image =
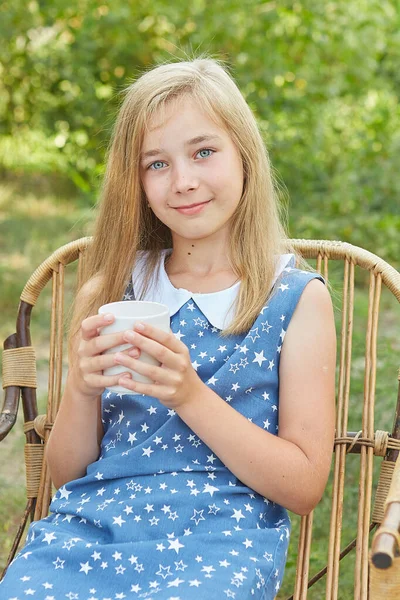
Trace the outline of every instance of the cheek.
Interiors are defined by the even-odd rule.
[[[142,185],[146,195],[148,198],[161,199],[164,197],[169,188],[169,177],[167,173],[147,173],[142,179]]]
[[[156,185],[156,183],[150,178],[145,178],[142,182],[143,189],[147,199],[151,205],[152,204],[156,202],[160,196],[160,186]]]

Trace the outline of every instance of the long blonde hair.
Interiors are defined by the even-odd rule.
[[[220,61],[201,57],[192,60],[160,65],[145,73],[126,89],[123,103],[116,121],[108,153],[107,167],[103,183],[100,206],[94,231],[94,239],[88,251],[84,280],[98,277],[102,284],[83,306],[76,306],[70,336],[78,332],[82,319],[97,312],[98,307],[109,302],[120,300],[131,275],[137,251],[148,250],[148,259],[144,277],[143,294],[146,289],[158,263],[161,249],[172,248],[172,233],[154,214],[148,205],[141,185],[139,169],[140,156],[146,125],[156,113],[158,120],[171,101],[188,94],[208,115],[228,131],[242,158],[245,182],[242,198],[232,218],[229,253],[232,269],[241,281],[240,291],[236,300],[234,321],[222,332],[222,336],[247,332],[254,322],[271,291],[276,259],[283,247],[288,248],[288,242],[280,219],[275,185],[268,155],[254,116],[234,81]]]

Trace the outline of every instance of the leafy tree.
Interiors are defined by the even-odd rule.
[[[104,156],[118,102],[118,92],[146,68],[159,61],[170,60],[203,51],[226,60],[243,93],[258,118],[280,180],[284,181],[290,196],[291,232],[293,236],[340,238],[371,247],[394,261],[398,260],[400,224],[399,191],[400,113],[398,103],[400,78],[398,67],[400,51],[399,14],[396,0],[338,0],[332,3],[315,0],[268,2],[257,0],[196,0],[184,5],[163,0],[103,0],[50,0],[38,1],[5,0],[0,7],[0,30],[3,43],[0,49],[0,168],[17,173],[62,173],[92,199],[103,168]]]

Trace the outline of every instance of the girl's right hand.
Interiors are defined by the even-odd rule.
[[[114,321],[114,316],[110,314],[90,316],[82,321],[77,348],[77,357],[74,357],[71,375],[77,392],[89,398],[96,398],[103,393],[106,387],[118,385],[118,381],[123,374],[118,374],[111,376],[103,376],[103,370],[116,365],[115,352],[103,354],[106,350],[127,343],[124,339],[124,331],[110,334],[100,335],[101,329]],[[131,347],[126,352],[137,351],[139,357],[139,350]],[[123,373],[130,378],[131,373]]]

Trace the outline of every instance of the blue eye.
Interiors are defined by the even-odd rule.
[[[210,153],[206,155],[202,155],[201,158],[207,158],[207,157],[212,155],[210,154],[215,152],[214,151],[210,149],[206,148],[199,150],[198,154],[205,153],[203,152]]]
[[[161,170],[166,163],[163,161],[158,160],[152,163],[146,168],[149,170]],[[200,158],[207,158],[211,156],[215,151],[211,149],[207,148],[202,148],[204,149],[199,150],[196,155],[200,155]]]
[[[162,161],[155,161],[155,162],[149,165],[148,168],[149,169],[155,170],[159,170],[159,168],[155,166],[158,165],[162,165],[166,164]]]

